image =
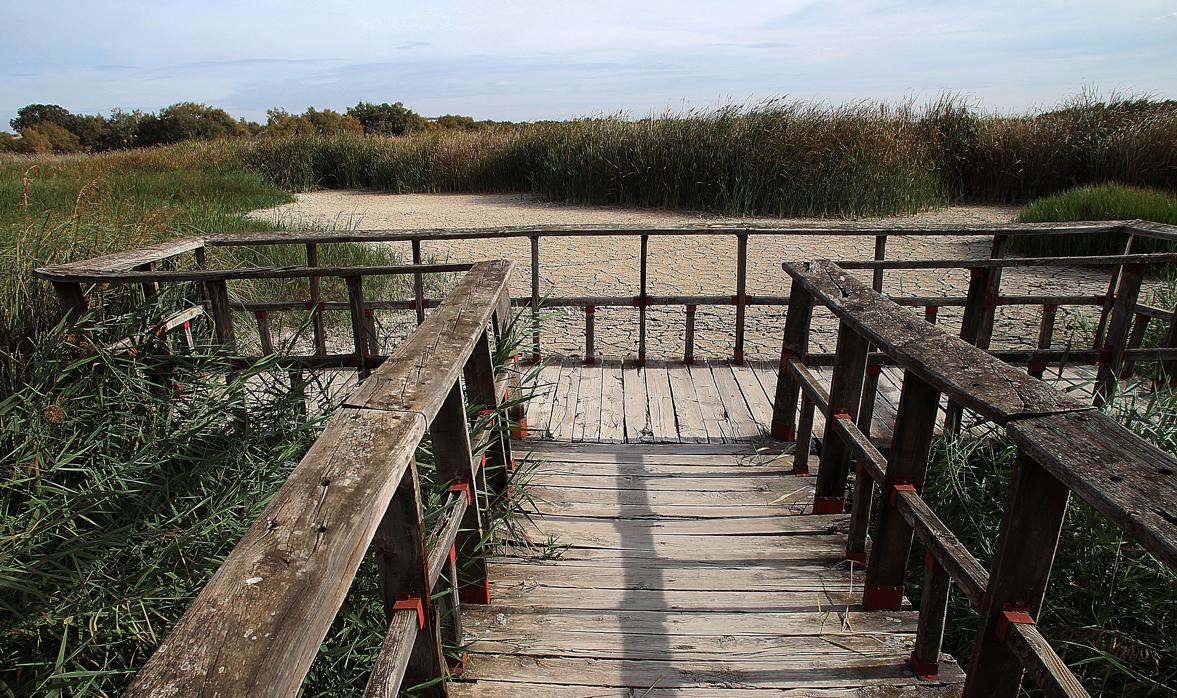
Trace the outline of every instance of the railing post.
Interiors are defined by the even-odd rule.
[[[840,322],[839,327],[821,456],[813,507],[813,514],[843,513],[845,506],[845,497],[851,452],[839,434],[836,422],[839,418],[855,419],[862,395],[863,382],[870,343],[845,322]]]
[[[1054,328],[1057,316],[1057,305],[1051,304],[1044,304],[1042,317],[1037,344],[1037,348],[1041,350],[1049,350],[1053,342]],[[1042,379],[1047,363],[1043,360],[1034,360],[1028,366],[1028,373],[1035,378]]]
[[[648,242],[649,235],[643,233],[640,237],[640,289],[638,298],[639,314],[639,341],[637,362],[639,366],[645,366],[646,357],[647,301],[648,303],[647,288]]]
[[[1109,314],[1112,310],[1116,299],[1116,289],[1120,282],[1123,266],[1117,264],[1110,273],[1108,288],[1104,297],[1104,301],[1094,334],[1092,349],[1100,349],[1104,344],[1104,333],[1107,325]],[[1134,236],[1129,232],[1121,255],[1130,255],[1134,241]]]
[[[979,608],[980,621],[975,639],[964,691],[965,696],[1013,696],[1017,694],[1024,668],[1003,641],[1003,622],[1008,623],[1011,613],[1017,613],[1019,618],[1036,618],[1043,600],[1065,517],[1069,496],[1068,488],[1036,462],[1020,452],[1015,463],[1004,511],[1001,531],[990,572],[987,587]]]
[[[801,391],[801,401],[800,416],[796,432],[796,441],[793,470],[794,476],[801,476],[810,475],[809,462],[812,444],[812,432],[816,405],[804,391]]]
[[[54,281],[52,284],[58,300],[65,312],[67,324],[71,325],[77,322],[88,310],[87,302],[81,284],[70,282]]]
[[[464,376],[470,404],[494,411],[499,405],[504,395],[497,394],[497,384],[488,330],[478,339],[464,368]],[[496,498],[506,494],[510,473],[513,463],[507,425],[501,423],[497,411],[492,413],[493,418],[488,428],[489,447],[486,452],[487,458],[485,467],[489,490]]]
[[[1130,325],[1137,303],[1142,281],[1142,271],[1139,264],[1122,265],[1117,292],[1110,317],[1107,323],[1103,347],[1100,355],[1093,401],[1096,406],[1102,406],[1112,399],[1116,391],[1118,379],[1121,372]]]
[[[585,350],[584,363],[590,365],[595,364],[595,329],[594,325],[595,311],[595,306],[591,304],[585,305],[585,320],[586,324],[585,331]]]
[[[419,628],[402,681],[402,685],[413,686],[430,682],[446,676],[440,631],[439,615],[431,598],[424,521],[421,504],[421,492],[415,462],[410,464],[377,529],[373,542],[377,557],[381,595],[387,619],[391,620],[397,610],[420,604]],[[425,690],[427,696],[446,696],[445,682],[439,682]]]
[[[214,280],[206,282],[206,287],[211,307],[211,316],[216,342],[225,350],[231,353],[236,351],[235,337],[226,280]]]
[[[970,282],[966,298],[960,333],[961,339],[981,349],[988,349],[992,333],[996,295],[992,290],[995,286],[995,276],[999,284],[999,268],[973,267],[970,271]],[[962,405],[953,400],[949,400],[946,409],[945,432],[955,434],[960,431],[963,411]],[[994,242],[995,254],[997,246],[997,238],[1002,236],[995,236]]]
[[[312,325],[315,350],[316,354],[321,356],[326,354],[325,334],[321,296],[321,278],[316,276],[310,276],[308,280],[310,299],[310,309],[312,313]],[[315,267],[319,265],[317,245],[312,242],[305,245],[307,267]]]
[[[540,237],[533,234],[530,238],[531,244],[531,302],[532,324],[532,363],[539,363],[541,358],[540,319],[539,315],[540,293]]]
[[[366,379],[370,373],[370,344],[368,336],[369,332],[367,320],[365,316],[365,304],[362,286],[362,276],[349,276],[345,278],[348,290],[355,358],[355,362],[361,379]]]
[[[417,324],[419,325],[424,322],[425,317],[424,298],[423,276],[420,271],[415,271],[413,277],[415,308],[416,312]],[[417,266],[422,263],[421,239],[414,239],[411,241],[413,265]]]
[[[1150,315],[1137,312],[1135,318],[1131,332],[1127,340],[1126,349],[1137,349],[1141,347],[1146,336],[1151,319]],[[1122,368],[1120,374],[1120,379],[1128,379],[1132,376],[1135,366],[1135,360],[1129,357],[1125,357],[1123,361]]]
[[[916,676],[925,680],[938,680],[939,662],[945,628],[951,584],[951,577],[930,552],[925,554],[925,569],[917,632],[912,653],[909,659],[909,665]]]
[[[810,327],[814,301],[812,295],[795,279],[791,287],[782,344],[771,426],[771,437],[787,442],[796,441],[796,413],[800,386],[788,369],[788,362],[794,360],[803,360],[808,351]]]
[[[863,608],[870,610],[898,610],[902,601],[906,568],[914,532],[898,510],[895,495],[897,488],[922,488],[935,427],[940,394],[936,389],[908,370],[904,377],[888,463],[881,489],[879,514],[864,583]]]
[[[933,325],[937,324],[937,319],[939,306],[933,305],[929,305],[925,307],[925,321]]]
[[[257,310],[254,312],[257,323],[259,335],[259,341],[263,355],[270,355],[274,354],[274,348],[269,320],[268,319],[268,312],[264,310]]]
[[[685,333],[685,342],[683,364],[690,365],[694,363],[695,323],[697,306],[693,304],[686,304],[686,310]]]
[[[1177,386],[1177,358],[1164,359],[1160,363],[1160,373],[1158,379],[1167,381],[1170,386]],[[1177,305],[1173,306],[1163,346],[1167,348],[1172,348],[1177,347]]]
[[[140,284],[143,292],[145,302],[149,302],[157,296],[159,291],[159,284],[154,281],[144,281]],[[151,271],[153,266],[150,262],[133,267],[135,271]]]
[[[743,365],[744,361],[745,327],[746,305],[747,301],[746,291],[747,279],[748,245],[749,233],[738,233],[737,241],[736,297],[735,344],[733,352],[733,363],[737,365]]]
[[[486,604],[490,602],[488,575],[485,557],[481,549],[483,534],[480,497],[477,488],[479,464],[474,462],[466,413],[466,405],[460,380],[454,384],[429,428],[438,482],[449,484],[452,490],[464,492],[469,499],[455,544],[460,563],[458,573],[460,596],[462,603]]]
[[[886,235],[879,235],[875,237],[874,258],[877,262],[885,260],[885,252],[888,236]],[[884,271],[881,267],[873,270],[872,287],[875,291],[881,293],[883,289]]]

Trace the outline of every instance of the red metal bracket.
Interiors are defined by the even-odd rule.
[[[827,497],[815,496],[813,504],[813,514],[817,515],[834,514],[840,514],[845,512],[845,497]]]
[[[527,420],[525,416],[519,418],[516,423],[516,427],[511,430],[512,437],[518,439],[527,438],[529,434]]]
[[[686,311],[689,313],[695,313],[697,310],[697,305],[695,304],[687,304],[686,307]]]
[[[451,676],[460,677],[466,669],[469,654],[464,652],[458,657],[447,656],[447,663]]]
[[[472,484],[468,481],[457,481],[449,487],[447,491],[465,493],[467,497],[467,504],[472,505],[474,501],[474,494]]]
[[[926,573],[929,575],[933,574],[943,569],[939,562],[930,551],[926,551],[924,563]]]
[[[866,375],[874,377],[881,375],[881,370],[882,366],[878,364],[867,364],[865,371]]]
[[[998,640],[1004,642],[1007,636],[1010,624],[1028,624],[1033,625],[1035,622],[1028,609],[1024,605],[1007,603],[1003,605],[1003,609],[998,618],[994,633]]]
[[[484,417],[488,415],[493,415],[496,411],[492,409],[481,409],[476,414],[477,417]]]
[[[255,310],[254,312],[256,319],[264,319],[268,317],[268,311],[264,310]]]
[[[450,545],[451,546],[448,554],[448,558],[451,565],[455,565],[457,556],[456,549],[456,543]]]
[[[744,352],[741,350],[733,350],[733,362],[737,365],[744,365]]]
[[[902,604],[904,586],[878,586],[866,585],[864,589],[862,603],[864,610],[899,610]]]
[[[890,493],[889,502],[891,506],[895,506],[897,502],[897,497],[900,492],[907,492],[916,493],[917,491],[914,485],[908,481],[896,481],[893,485]]]
[[[374,310],[371,308],[364,308],[364,313],[365,317],[371,318],[374,317]]]
[[[865,566],[867,562],[867,555],[865,551],[854,551],[846,550],[844,554],[845,559],[861,566]]]
[[[424,609],[422,599],[419,595],[408,593],[395,593],[393,610],[415,610],[418,618],[418,627],[423,630],[426,626]]]
[[[926,681],[939,681],[938,671],[939,667],[938,662],[924,662],[919,660],[913,651],[908,660],[908,665],[919,680]]]
[[[584,310],[587,315],[591,315],[595,314],[595,306],[590,304],[584,307]]]

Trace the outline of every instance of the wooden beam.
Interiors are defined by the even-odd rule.
[[[785,441],[793,441],[796,437],[795,420],[800,387],[796,378],[788,369],[790,362],[796,360],[803,363],[808,352],[810,328],[814,301],[812,294],[804,285],[794,282],[791,287],[789,303],[786,316],[771,425],[771,437]]]
[[[827,411],[821,458],[814,498],[813,513],[818,514],[840,513],[844,510],[846,489],[851,453],[846,443],[840,438],[836,424],[838,413],[844,413],[852,422],[856,417],[860,402],[869,343],[851,326],[842,321],[839,327],[835,359],[829,394],[829,405]]]

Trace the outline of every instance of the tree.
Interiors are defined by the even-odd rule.
[[[438,117],[434,120],[437,125],[444,129],[463,130],[476,130],[478,127],[473,117],[448,114]]]
[[[379,104],[361,102],[347,110],[347,115],[357,120],[362,126],[365,133],[398,136],[424,130],[428,127],[428,121],[419,114],[407,108],[400,102],[392,104],[385,103]]]
[[[185,102],[172,105],[160,111],[158,115],[144,117],[139,127],[137,137],[138,144],[146,146],[173,143],[190,139],[210,139],[249,135],[248,127],[235,120],[224,110],[193,102]]]
[[[13,129],[20,132],[31,126],[46,123],[53,123],[67,130],[73,131],[79,118],[60,105],[40,104],[30,104],[18,110],[16,118],[10,120],[10,124]]]
[[[70,153],[81,152],[83,148],[77,135],[55,123],[46,121],[33,125],[25,126],[21,131],[21,139],[24,152],[37,153]]]

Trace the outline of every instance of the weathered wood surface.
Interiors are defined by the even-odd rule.
[[[1177,567],[1177,459],[1142,440],[1102,413],[1090,412],[1054,415],[1018,421],[1008,427],[1008,435],[1024,452],[1075,493],[1170,567]]]
[[[141,271],[133,269],[125,271],[81,268],[62,271],[57,268],[40,269],[34,272],[38,277],[48,280],[68,280],[72,282],[95,283],[141,283],[151,281],[163,283],[223,281],[280,278],[303,278],[360,276],[410,275],[420,273],[444,273],[469,271],[474,265],[468,263],[453,263],[414,266],[409,265],[349,266],[341,267],[319,266],[244,267],[229,269],[200,269],[168,271],[164,270]]]
[[[83,280],[74,276],[94,271],[109,272],[127,272],[145,264],[151,264],[184,253],[197,250],[205,246],[205,239],[197,237],[173,240],[68,263],[38,269],[34,271],[36,277],[48,280],[62,279]]]
[[[534,472],[532,490],[543,501],[521,526],[499,535],[509,556],[489,559],[494,606],[466,611],[463,619],[472,658],[461,685],[452,686],[457,695],[526,695],[537,686],[547,695],[603,695],[620,688],[640,693],[653,689],[699,691],[699,695],[724,695],[728,689],[747,691],[747,695],[773,695],[776,690],[858,689],[924,687],[927,696],[964,678],[951,660],[944,659],[943,682],[918,683],[905,666],[916,628],[916,613],[908,608],[878,613],[861,610],[861,571],[852,572],[842,561],[846,515],[807,515],[814,479],[793,476],[787,468],[792,456],[771,448],[760,454],[753,444],[543,444],[528,456],[543,460]]]
[[[904,366],[940,391],[994,422],[1004,425],[1012,418],[1086,409],[1086,405],[1067,396],[979,349],[945,334],[916,314],[890,301],[830,262],[829,261],[785,263],[784,268],[796,282],[805,286],[843,322],[849,325]]]
[[[1136,254],[1085,256],[1041,257],[1002,257],[986,259],[946,259],[904,260],[898,259],[878,261],[872,260],[834,260],[833,263],[846,270],[872,270],[891,269],[895,270],[972,268],[977,269],[999,269],[1007,267],[1062,266],[1089,266],[1098,267],[1125,263],[1156,264],[1170,263],[1177,260],[1177,253],[1142,253]]]
[[[330,423],[158,649],[132,682],[127,695],[225,695],[294,696],[329,628],[426,428],[420,415],[345,408]]]
[[[431,420],[462,373],[465,363],[475,344],[489,323],[500,295],[505,293],[514,263],[507,261],[477,262],[452,290],[447,300],[434,310],[418,328],[344,403],[352,407],[405,410],[419,412]]]

